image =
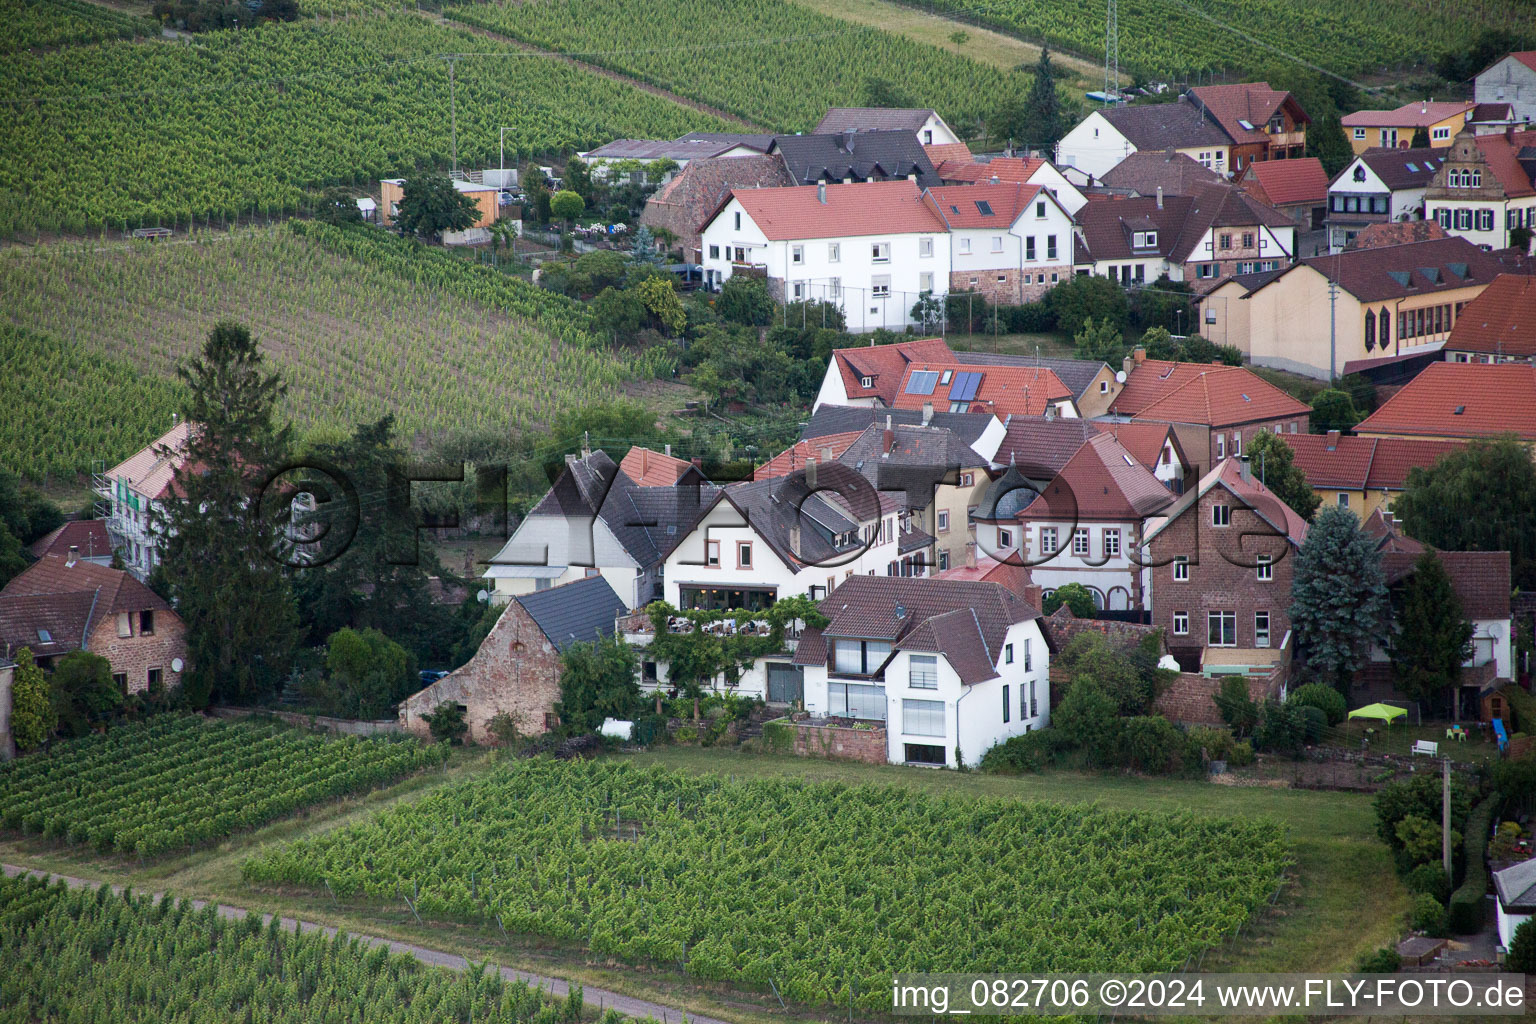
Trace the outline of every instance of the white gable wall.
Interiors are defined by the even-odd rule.
[[[1137,150],[1124,136],[1098,111],[1094,111],[1062,137],[1057,145],[1055,163],[1063,168],[1073,167],[1098,179]]]

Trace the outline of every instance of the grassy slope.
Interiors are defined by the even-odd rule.
[[[247,230],[171,244],[113,244],[79,248],[52,247],[0,255],[0,288],[11,297],[3,316],[153,374],[169,375],[177,359],[192,354],[215,322],[228,317],[248,324],[288,383],[290,407],[301,426],[349,426],[393,411],[406,434],[459,430],[504,431],[537,422],[578,402],[610,398],[622,388],[629,374],[618,356],[561,343],[542,329],[421,283],[406,283],[384,269],[344,258],[280,228]]]

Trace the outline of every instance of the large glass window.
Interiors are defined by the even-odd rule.
[[[887,642],[837,639],[834,643],[834,671],[840,674],[871,675],[877,672],[891,654],[891,644]]]
[[[880,721],[885,721],[887,717],[885,692],[882,686],[866,684],[832,682],[828,684],[829,704],[829,713],[835,716]]]
[[[904,699],[902,703],[902,732],[907,735],[945,737],[944,714],[944,705],[943,701]]]
[[[911,655],[910,659],[909,684],[912,688],[937,689],[937,681],[936,656],[930,655]]]
[[[1209,646],[1228,647],[1236,647],[1236,620],[1234,611],[1210,611],[1208,615],[1208,642]]]

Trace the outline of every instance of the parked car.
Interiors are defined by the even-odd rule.
[[[449,670],[436,670],[428,669],[419,671],[419,678],[423,686],[429,686],[448,675]]]

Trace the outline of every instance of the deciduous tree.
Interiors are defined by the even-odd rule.
[[[640,705],[636,658],[633,648],[620,637],[616,635],[573,645],[561,653],[560,699],[555,708],[565,729],[573,734],[596,732],[605,718],[632,720]]]
[[[566,230],[570,229],[575,218],[579,217],[586,210],[586,204],[580,195],[573,191],[567,190],[562,190],[555,193],[550,200],[550,211],[552,216],[560,218],[566,222]]]
[[[1398,688],[1414,699],[1438,702],[1459,679],[1462,665],[1472,653],[1473,626],[1465,619],[1461,601],[1441,560],[1432,549],[1426,549],[1418,559],[1398,598],[1396,610],[1396,628],[1389,638],[1388,650],[1392,660]]]
[[[110,663],[100,655],[84,650],[75,650],[61,657],[56,664],[50,679],[50,697],[57,719],[59,732],[71,736],[83,736],[122,705],[123,696],[113,681]]]
[[[1301,469],[1294,464],[1294,453],[1289,444],[1279,435],[1267,430],[1261,430],[1247,443],[1245,451],[1254,472],[1265,486],[1304,519],[1311,520],[1321,500],[1310,485]]]
[[[1477,440],[1443,457],[1431,467],[1411,469],[1404,493],[1393,503],[1394,512],[1410,535],[1441,550],[1510,551],[1513,582],[1521,588],[1536,587],[1536,469],[1527,446],[1512,437],[1492,440]]]
[[[432,173],[413,176],[405,180],[402,186],[402,195],[395,221],[396,228],[403,234],[439,239],[445,231],[459,231],[471,227],[479,217],[479,210],[474,200],[457,189],[451,179],[441,174]]]
[[[23,646],[16,654],[16,666],[12,687],[11,731],[18,751],[24,753],[34,750],[52,735],[58,723],[57,714],[50,699],[49,686],[42,669],[37,666],[30,649]]]
[[[1343,391],[1330,388],[1319,392],[1313,399],[1311,405],[1310,426],[1311,432],[1323,434],[1333,430],[1338,430],[1346,434],[1350,433],[1363,417],[1348,394]]]
[[[328,641],[326,663],[335,700],[335,712],[347,717],[377,719],[389,716],[395,705],[418,686],[414,660],[404,648],[373,628],[358,630],[346,627],[331,635]]]

